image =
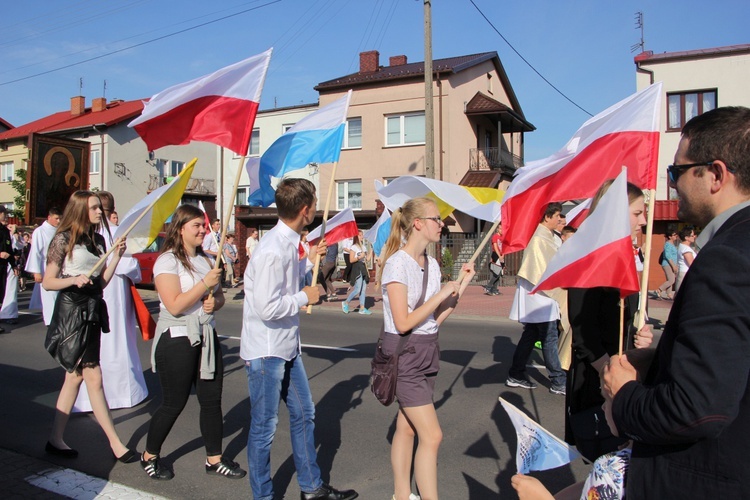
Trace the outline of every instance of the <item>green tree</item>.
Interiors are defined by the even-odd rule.
[[[443,281],[450,281],[452,278],[454,262],[452,254],[450,250],[446,248],[443,250],[442,257],[441,269],[442,277]]]
[[[14,199],[14,210],[12,211],[12,215],[23,220],[25,216],[26,192],[26,176],[27,174],[26,169],[20,168],[15,171],[14,179],[10,182],[11,186],[18,194]]]

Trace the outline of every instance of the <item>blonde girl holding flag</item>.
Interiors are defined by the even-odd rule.
[[[452,281],[440,287],[440,268],[436,260],[426,254],[427,246],[440,240],[443,225],[437,205],[429,198],[416,198],[408,201],[392,215],[391,232],[382,253],[383,266],[381,276],[384,310],[384,331],[382,347],[385,354],[392,355],[396,349],[402,336],[408,335],[399,356],[396,391],[399,407],[395,434],[392,441],[391,460],[394,477],[395,500],[407,500],[412,498],[410,480],[415,436],[417,440],[417,449],[414,458],[414,473],[419,492],[426,499],[438,498],[437,475],[437,459],[442,433],[433,402],[434,383],[439,367],[438,330],[441,323],[450,315],[475,273],[473,264],[465,264],[462,269],[463,278],[460,282]],[[424,272],[428,273],[424,295],[422,289]]]

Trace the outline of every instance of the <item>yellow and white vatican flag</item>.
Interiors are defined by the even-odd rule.
[[[163,229],[164,224],[173,213],[179,204],[198,159],[194,158],[186,166],[170,183],[153,191],[131,209],[121,220],[114,237],[127,237],[127,254],[139,253],[149,246]]]
[[[375,181],[376,190],[380,199],[389,210],[395,211],[410,199],[423,196],[435,200],[440,211],[441,218],[447,217],[455,210],[485,221],[494,222],[500,218],[500,204],[504,195],[504,191],[492,188],[484,188],[468,187],[438,180],[415,176],[401,176],[384,186],[379,181]]]

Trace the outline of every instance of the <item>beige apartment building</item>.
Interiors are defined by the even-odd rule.
[[[425,175],[425,90],[423,62],[409,63],[405,55],[390,57],[388,66],[381,66],[378,50],[360,53],[360,71],[319,83],[315,88],[319,93],[321,108],[353,89],[343,147],[334,181],[333,212],[350,207],[364,224],[373,222],[382,209],[378,209],[374,180],[386,182],[402,175]],[[433,72],[435,163],[435,178],[468,186],[505,187],[510,181],[514,172],[524,161],[524,134],[536,129],[526,119],[506,73],[496,52],[483,53],[433,60]],[[453,232],[477,232],[475,220],[457,214],[448,224]],[[319,169],[320,200],[326,200],[331,178],[331,169],[326,166]]]
[[[727,106],[741,106],[750,107],[750,92],[746,89],[750,78],[750,44],[673,52],[655,53],[648,51],[635,56],[637,90],[641,90],[654,82],[663,82],[664,95],[662,101],[660,147],[655,207],[654,238],[649,285],[649,290],[658,287],[664,280],[664,275],[657,260],[664,243],[664,233],[668,224],[682,225],[676,218],[677,208],[676,193],[668,187],[666,167],[672,163],[679,142],[681,128],[691,118],[716,107]]]

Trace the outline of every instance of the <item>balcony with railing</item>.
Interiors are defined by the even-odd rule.
[[[473,148],[469,150],[470,155],[469,170],[504,170],[510,173],[523,166],[523,159],[501,148]]]
[[[188,182],[185,191],[186,194],[210,195],[216,195],[215,179],[191,178]],[[148,191],[150,192],[155,190],[162,186],[167,184],[172,181],[173,177],[167,177],[151,174],[153,175],[149,175],[149,184]]]

